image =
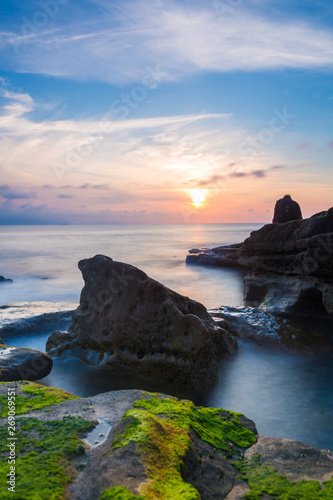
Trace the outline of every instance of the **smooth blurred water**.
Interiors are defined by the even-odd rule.
[[[200,246],[210,247],[241,242],[255,229],[260,228],[259,224],[213,224],[179,225],[68,226],[0,226],[0,274],[14,280],[14,284],[0,284],[0,304],[29,301],[78,302],[81,288],[83,284],[81,274],[77,267],[78,261],[99,254],[104,254],[116,260],[137,266],[154,278],[180,293],[200,301],[208,308],[219,304],[238,305],[242,302],[242,276],[235,270],[226,270],[222,273],[210,268],[204,268],[184,265],[188,250]]]
[[[0,325],[16,320],[22,323],[22,319],[45,313],[52,313],[40,327],[29,328],[29,334],[20,332],[5,339],[7,343],[45,350],[45,342],[59,320],[54,311],[74,308],[78,302],[83,283],[77,264],[79,260],[99,254],[105,254],[117,260],[137,266],[156,279],[178,292],[200,301],[208,308],[224,305],[242,306],[243,288],[243,273],[236,270],[185,265],[186,252],[192,248],[216,246],[241,242],[254,230],[261,226],[254,224],[214,224],[209,225],[93,226],[0,226],[0,275],[13,279],[14,283],[0,283]],[[124,388],[140,388],[150,390],[163,390],[178,396],[192,398],[199,404],[230,409],[244,413],[256,422],[259,432],[266,435],[296,439],[316,447],[333,449],[333,363],[330,355],[287,353],[245,342],[241,344],[237,353],[228,357],[221,365],[218,385],[203,394],[177,393],[155,383],[146,384],[137,380],[106,376],[77,359],[55,358],[52,373],[40,383],[59,387],[82,396]],[[66,329],[69,325],[68,320],[60,327]],[[6,303],[9,308],[1,308]]]

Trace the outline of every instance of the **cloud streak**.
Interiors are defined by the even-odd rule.
[[[140,81],[143,77],[147,66],[160,64],[166,80],[174,80],[201,71],[227,72],[240,70],[247,71],[288,68],[333,68],[333,34],[326,29],[303,22],[290,20],[286,17],[278,21],[267,18],[241,5],[226,16],[220,19],[213,6],[213,2],[205,7],[195,2],[184,6],[181,2],[165,0],[155,2],[135,1],[126,1],[115,8],[113,2],[99,0],[94,2],[95,8],[91,10],[89,23],[82,23],[82,5],[74,2],[67,6],[62,15],[58,15],[51,27],[41,28],[28,36],[22,33],[22,26],[15,32],[1,32],[1,45],[4,51],[22,71],[78,79],[89,79],[117,83],[130,83]],[[16,47],[16,51],[7,51],[11,47]]]

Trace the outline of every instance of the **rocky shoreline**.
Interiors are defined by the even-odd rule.
[[[152,394],[140,391],[116,391],[82,399],[58,389],[45,387],[31,382],[21,382],[17,384],[5,383],[0,385],[1,424],[0,428],[1,440],[0,464],[2,472],[6,470],[7,456],[7,411],[8,393],[15,394],[17,442],[12,440],[10,453],[15,457],[15,464],[8,475],[8,487],[15,488],[13,498],[28,499],[33,498],[61,500],[66,498],[72,500],[123,500],[178,499],[197,500],[257,498],[274,499],[290,498],[299,499],[331,498],[333,487],[333,461],[331,452],[314,448],[295,441],[258,435],[255,423],[241,414],[221,409],[196,407],[193,403],[162,394]],[[9,498],[7,485],[3,484],[0,491],[3,498]]]
[[[292,440],[259,435],[254,422],[241,414],[223,409],[195,406],[192,402],[161,394],[135,390],[106,392],[90,398],[80,398],[56,388],[47,387],[27,381],[42,379],[52,368],[52,358],[74,356],[99,369],[105,376],[130,374],[136,379],[154,380],[161,386],[166,382],[171,389],[182,387],[196,391],[212,387],[217,379],[219,365],[237,350],[239,342],[253,342],[262,347],[269,346],[300,352],[333,352],[333,341],[324,335],[303,329],[271,312],[308,314],[329,317],[333,315],[333,209],[305,221],[263,226],[241,244],[211,249],[193,249],[187,259],[187,263],[237,268],[248,273],[245,278],[245,307],[234,308],[222,306],[208,311],[203,305],[164,286],[137,268],[102,255],[80,261],[79,265],[85,284],[68,330],[52,332],[47,342],[47,354],[29,349],[8,347],[2,342],[0,356],[0,432],[1,438],[0,471],[8,469],[8,447],[9,406],[14,409],[17,438],[11,445],[17,454],[14,469],[10,469],[9,484],[0,484],[0,497],[5,499],[12,481],[16,499],[125,500],[188,500],[289,499],[309,500],[333,498],[333,454]],[[9,405],[9,393],[16,403]]]
[[[245,279],[244,305],[259,308],[278,313],[290,312],[299,313],[304,315],[333,316],[333,207],[327,211],[317,214],[308,219],[294,221],[282,224],[267,224],[257,231],[252,232],[249,238],[240,244],[209,249],[191,249],[186,259],[187,264],[196,264],[223,267],[232,267],[249,271]]]

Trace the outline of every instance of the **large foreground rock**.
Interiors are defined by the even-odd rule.
[[[168,396],[137,391],[115,391],[84,399],[78,398],[61,390],[25,382],[17,384],[0,384],[1,421],[0,429],[3,445],[0,450],[0,467],[8,472],[8,476],[2,475],[0,479],[0,498],[18,498],[22,500],[33,498],[81,500],[131,499],[148,500],[174,500],[178,499],[197,500],[238,500],[250,493],[249,498],[281,499],[285,498],[302,499],[331,498],[333,487],[333,460],[330,452],[314,448],[295,441],[259,436],[253,422],[240,414],[219,409],[196,407],[193,403]],[[18,439],[8,440],[8,394],[20,401],[16,414],[16,431]],[[8,462],[9,454],[17,460],[10,470]]]
[[[39,380],[47,376],[51,371],[53,363],[52,359],[46,353],[32,349],[20,347],[12,347],[4,345],[0,345],[0,381],[7,381],[30,380],[30,381]]]
[[[253,232],[242,244],[200,250],[191,250],[186,262],[229,267],[231,255],[234,267],[246,267],[252,271],[245,277],[245,306],[259,307],[274,312],[291,312],[321,316],[328,315],[333,316],[333,208],[307,219],[294,221],[282,224],[268,224]]]
[[[66,354],[79,357],[88,363],[96,365],[105,370],[115,372],[127,372],[180,387],[188,387],[199,390],[211,385],[217,378],[218,362],[223,354],[233,352],[238,344],[231,334],[216,325],[203,305],[171,290],[148,276],[142,271],[130,265],[114,261],[108,257],[98,255],[93,258],[80,261],[79,265],[85,284],[81,294],[80,305],[73,315],[73,320],[68,332],[54,332],[49,338],[47,344],[47,352],[54,356]]]

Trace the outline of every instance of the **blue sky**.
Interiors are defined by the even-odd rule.
[[[1,208],[0,223],[60,223],[267,222],[271,220],[275,200],[288,191],[300,202],[305,217],[332,206],[333,102],[333,4],[321,1],[248,0],[182,1],[30,0],[1,2],[0,51],[0,170],[1,174],[0,197]]]

